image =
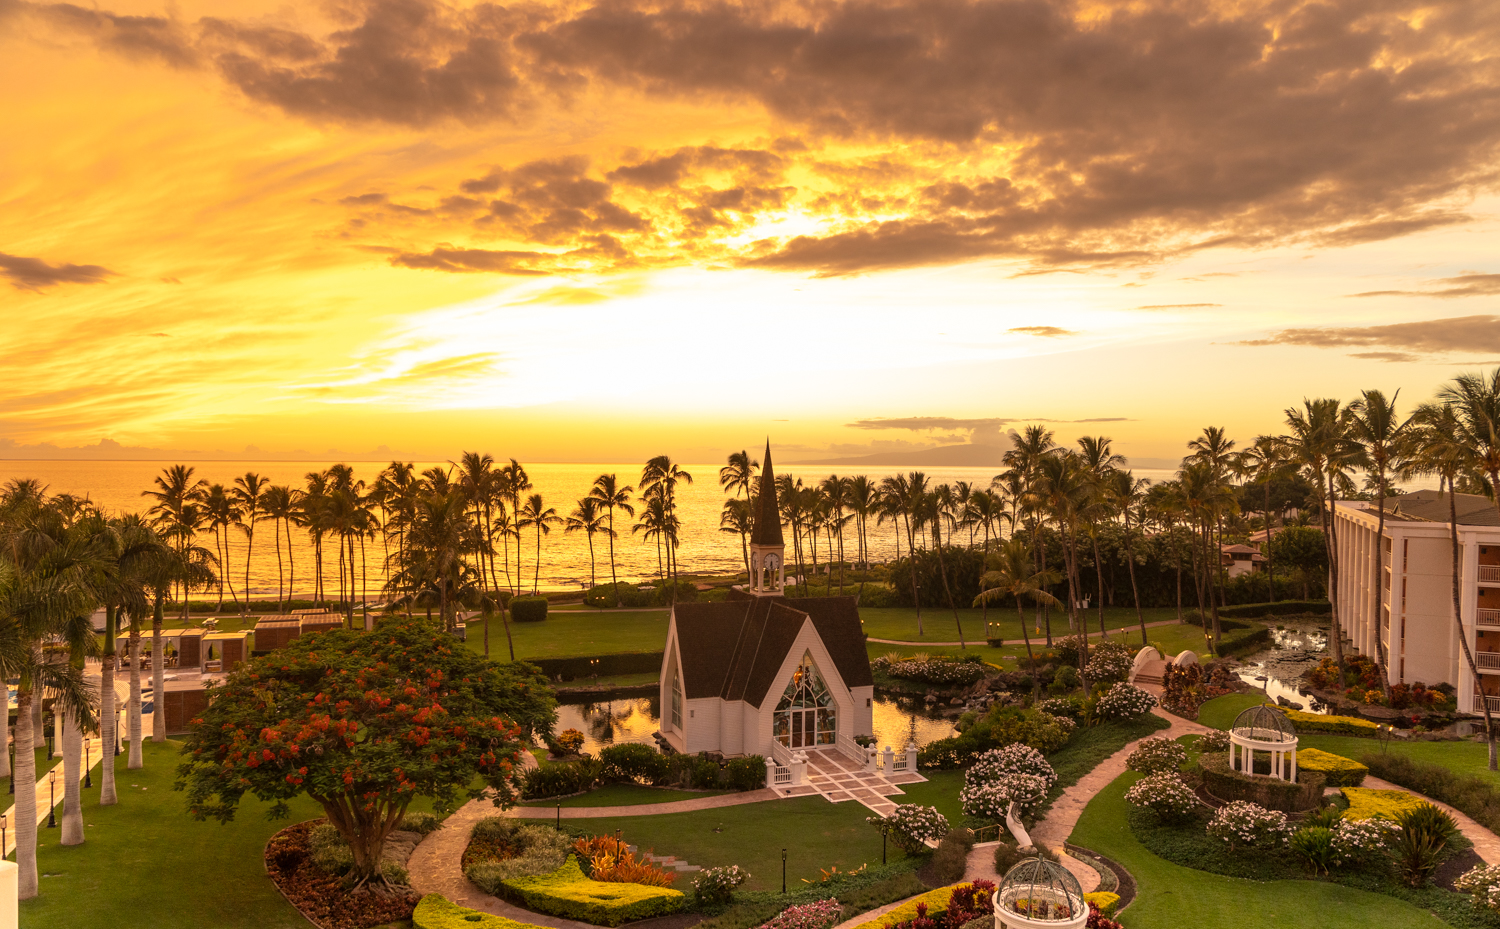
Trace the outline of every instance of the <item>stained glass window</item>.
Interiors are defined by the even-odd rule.
[[[670,718],[673,729],[682,732],[682,715],[683,693],[679,672],[674,662],[672,673],[672,677]]]
[[[774,737],[784,745],[794,748],[834,744],[836,740],[837,716],[836,707],[830,692],[822,680],[809,652],[804,657],[795,670],[776,708],[773,727]]]

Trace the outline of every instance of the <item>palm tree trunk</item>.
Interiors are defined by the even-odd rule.
[[[107,607],[104,652],[101,663],[100,708],[101,755],[101,791],[99,803],[102,807],[117,803],[114,755],[117,743],[114,681],[115,659],[115,633],[118,614],[115,607]]]
[[[288,602],[294,598],[295,574],[295,558],[293,553],[291,531],[292,520],[288,518],[285,522],[286,530],[288,572],[286,598]],[[287,605],[283,605],[282,610],[287,609]]]
[[[1104,600],[1104,589],[1102,563],[1098,542],[1097,531],[1091,534],[1092,547],[1094,555],[1097,585],[1097,594],[1099,599],[1097,611],[1101,632],[1101,639],[1107,638],[1107,631],[1105,625]]]
[[[251,560],[253,552],[253,538],[255,522],[253,515],[246,531],[247,541],[247,549],[245,563],[245,582],[244,586],[245,598],[245,611],[248,612],[250,607],[250,582]]]
[[[951,591],[947,577],[943,555],[941,540],[937,539],[935,546],[938,557],[940,569],[940,574],[944,588],[945,594],[954,617],[959,636],[961,649],[966,649],[966,645],[959,615]],[[938,531],[935,524],[934,533]]]
[[[1457,531],[1455,490],[1452,475],[1448,477],[1450,512],[1450,534],[1452,557],[1452,602],[1454,619],[1458,626],[1459,640],[1476,689],[1481,691],[1480,702],[1485,725],[1486,740],[1488,747],[1488,767],[1490,771],[1497,771],[1497,746],[1492,718],[1487,699],[1478,683],[1482,679],[1480,675],[1468,641],[1468,631],[1463,625],[1461,613],[1460,567],[1460,548]]]
[[[534,567],[533,597],[539,593],[539,583],[540,559],[542,536],[542,525],[539,521],[537,528],[536,559],[536,563]]]
[[[1345,675],[1342,637],[1342,627],[1339,612],[1338,587],[1338,571],[1335,533],[1333,523],[1334,485],[1331,473],[1327,475],[1326,488],[1323,484],[1323,476],[1320,474],[1320,495],[1326,492],[1324,504],[1320,509],[1320,518],[1324,532],[1329,561],[1329,588],[1328,593],[1332,608],[1332,633],[1335,661],[1338,668],[1341,693],[1348,687]]]
[[[30,685],[23,680],[18,693],[14,782],[15,796],[16,860],[18,867],[18,898],[22,900],[34,899],[39,893],[39,878],[36,859],[37,839],[37,805],[34,800],[36,791],[35,732],[32,722],[32,713],[34,693]]]
[[[164,643],[162,638],[163,614],[161,599],[160,595],[155,600],[153,619],[152,642],[153,724],[153,741],[160,743],[166,740],[164,685],[164,666],[165,662]]]
[[[914,602],[915,606],[919,638],[924,634],[921,609],[920,592],[915,553],[915,542],[910,515],[905,513],[908,542],[908,557],[910,561]]]
[[[1382,690],[1389,704],[1390,690],[1389,673],[1384,638],[1385,627],[1383,613],[1384,572],[1383,568],[1384,538],[1383,532],[1385,519],[1384,501],[1387,494],[1383,460],[1382,463],[1378,491],[1380,496],[1375,555],[1374,588],[1373,592],[1374,604],[1373,620],[1378,664],[1380,669]]]
[[[590,559],[590,587],[597,587],[595,564],[595,554],[592,539],[594,532],[592,528],[586,530]]]
[[[1271,541],[1270,488],[1269,478],[1265,483],[1264,496],[1264,519],[1266,534],[1265,548],[1264,555],[1266,559],[1266,567],[1268,578],[1268,593],[1267,602],[1273,602],[1277,600],[1274,583],[1274,569],[1271,557]]]
[[[278,589],[277,612],[281,613],[284,609],[283,589],[285,580],[282,560],[281,545],[280,520],[276,518],[273,522],[273,535],[275,539],[278,565]]]
[[[1134,569],[1133,548],[1130,539],[1130,531],[1128,512],[1125,518],[1125,530],[1124,541],[1131,584],[1133,604],[1138,616],[1138,622],[1142,638],[1143,647],[1148,644],[1147,630],[1141,605],[1136,577]]]
[[[133,770],[143,768],[143,762],[141,742],[142,732],[141,704],[140,645],[140,633],[138,628],[132,628],[129,638],[129,647],[131,659],[131,666],[129,678],[128,729],[130,744],[127,768]]]
[[[80,782],[82,775],[80,766],[83,759],[82,735],[74,713],[70,712],[64,716],[62,745],[64,790],[64,809],[61,824],[61,844],[67,846],[79,845],[85,841],[82,816]]]
[[[1035,658],[1031,645],[1029,635],[1025,630],[1025,617],[1019,592],[1015,597],[1020,625],[1028,656],[1028,669],[1033,679],[1033,692],[1034,696],[1040,693],[1040,682],[1036,675]]]
[[[0,720],[0,777],[12,777],[11,756],[9,749],[11,743],[11,736],[8,711]],[[0,676],[0,696],[3,700],[0,705],[8,708],[10,697],[9,681]],[[5,850],[0,849],[0,854]]]

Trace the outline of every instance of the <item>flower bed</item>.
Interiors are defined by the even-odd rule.
[[[1349,787],[1341,791],[1349,803],[1349,808],[1344,815],[1349,820],[1359,820],[1375,817],[1395,822],[1403,813],[1423,805],[1426,801],[1407,791]]]
[[[570,855],[564,865],[550,874],[509,879],[501,883],[502,895],[527,908],[539,913],[611,927],[624,923],[676,912],[686,902],[683,893],[674,889],[631,884],[598,882],[584,876],[575,857]]]
[[[1162,737],[1144,739],[1127,758],[1127,766],[1130,770],[1144,774],[1179,771],[1186,760],[1186,748],[1174,740]]]
[[[757,929],[827,929],[841,921],[842,908],[837,899],[830,899],[789,907],[772,919],[762,925]]]
[[[291,826],[274,835],[266,844],[265,859],[267,872],[281,893],[308,919],[322,929],[364,929],[410,918],[418,900],[417,895],[406,888],[397,888],[391,893],[364,891],[353,893],[346,892],[342,875],[325,871],[313,862],[310,835],[321,820],[315,820]]]
[[[1296,761],[1299,770],[1317,771],[1325,775],[1326,787],[1358,787],[1364,780],[1369,771],[1367,766],[1348,758],[1313,748],[1298,749]]]
[[[1377,724],[1368,720],[1353,717],[1324,715],[1289,709],[1280,710],[1293,723],[1299,733],[1323,733],[1365,736],[1374,736],[1378,728]]]

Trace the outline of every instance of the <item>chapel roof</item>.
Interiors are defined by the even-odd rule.
[[[846,687],[871,686],[873,682],[855,597],[788,598],[782,597],[757,597],[710,603],[680,603],[673,608],[685,694],[688,699],[719,697],[731,701],[746,701],[759,708],[777,682],[776,676],[804,623],[810,618]]]
[[[754,520],[750,544],[755,545],[784,546],[769,440],[767,441],[755,504]]]

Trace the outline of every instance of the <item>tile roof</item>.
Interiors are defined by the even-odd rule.
[[[777,682],[775,678],[805,621],[811,620],[847,687],[868,686],[873,683],[855,597],[798,598],[758,597],[711,603],[679,603],[674,610],[686,696],[690,699],[718,697],[733,701],[746,701],[759,708]]]

